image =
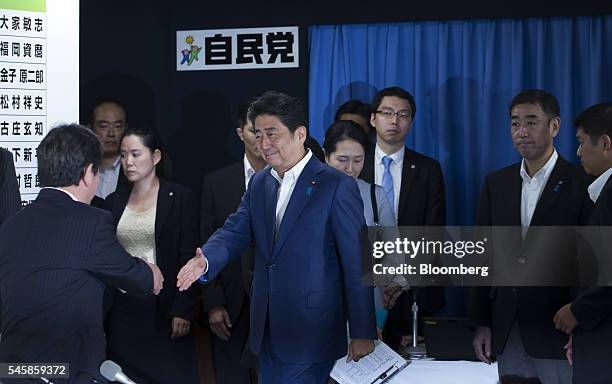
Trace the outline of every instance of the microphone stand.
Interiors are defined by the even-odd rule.
[[[408,356],[409,360],[416,360],[427,359],[425,348],[421,346],[418,346],[418,311],[419,311],[417,302],[418,292],[418,287],[412,287],[413,296],[412,313],[412,341],[411,345],[405,349],[405,352]]]

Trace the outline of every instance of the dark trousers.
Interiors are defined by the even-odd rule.
[[[212,338],[212,350],[215,374],[215,379],[217,384],[251,384],[251,368],[256,368],[257,360],[248,347],[249,325],[249,300],[245,298],[242,307],[238,316],[230,329],[231,335],[230,339],[226,341],[220,339],[215,334],[211,332]]]

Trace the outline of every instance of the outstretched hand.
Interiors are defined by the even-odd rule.
[[[181,292],[188,289],[194,282],[198,280],[205,270],[207,265],[207,261],[204,256],[202,252],[201,248],[197,248],[195,256],[184,265],[179,272],[177,276],[177,286]]]

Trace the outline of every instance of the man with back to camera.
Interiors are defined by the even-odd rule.
[[[253,269],[254,247],[250,246],[243,252],[242,257],[231,262],[209,283],[202,286],[202,306],[208,317],[209,326],[213,334],[213,359],[215,370],[215,379],[217,384],[239,384],[252,382],[249,367],[256,367],[256,362],[247,345],[249,326],[250,291]],[[203,184],[201,207],[201,241],[206,242],[216,229],[222,227],[228,216],[236,210],[252,176],[266,166],[266,162],[257,147],[256,132],[247,117],[248,105],[242,105],[239,109],[237,134],[243,143],[245,153],[242,160],[206,175]]]
[[[373,99],[370,122],[376,131],[376,144],[374,149],[366,152],[363,170],[359,177],[366,181],[383,187],[394,212],[398,226],[443,226],[446,218],[444,183],[440,165],[438,161],[409,149],[405,145],[405,137],[412,128],[416,109],[414,97],[407,91],[399,87],[389,87],[378,92]],[[384,333],[386,342],[394,348],[407,345],[412,332],[412,314],[411,310],[415,291],[411,290],[402,293],[389,313]],[[421,318],[444,306],[444,293],[442,287],[424,287],[419,289],[417,297]]]
[[[543,90],[533,89],[520,92],[512,100],[508,109],[511,121],[510,131],[514,146],[522,158],[521,162],[486,175],[480,199],[477,216],[477,226],[507,226],[516,227],[516,242],[526,247],[537,243],[533,236],[542,236],[544,232],[529,229],[538,226],[577,226],[585,224],[592,207],[585,192],[590,180],[580,167],[563,160],[554,147],[554,139],[558,134],[561,124],[559,103],[553,95]],[[477,287],[470,291],[470,316],[477,325],[473,343],[477,358],[489,364],[496,355],[500,378],[509,377],[537,379],[544,384],[571,383],[571,368],[564,358],[565,336],[551,325],[550,319],[557,309],[570,298],[573,293],[571,287]],[[525,250],[515,261],[516,271],[525,266],[534,266],[536,254]],[[574,238],[559,241],[576,250]]]
[[[612,294],[611,282],[607,282],[608,286],[586,288],[574,301],[561,307],[553,319],[556,328],[570,334],[567,357],[573,368],[573,383],[578,384],[586,384],[609,383],[612,377]],[[590,106],[578,116],[574,124],[577,130],[576,136],[579,142],[577,153],[586,172],[598,178],[588,186],[588,194],[594,206],[587,226],[612,226],[612,144],[612,103],[604,103]]]
[[[326,383],[335,360],[347,353],[347,319],[350,335],[347,360],[358,360],[373,351],[376,332],[372,287],[361,286],[360,239],[365,226],[362,202],[354,179],[316,160],[304,146],[307,133],[305,112],[301,101],[282,93],[267,91],[250,105],[248,116],[256,130],[259,149],[269,166],[253,176],[237,211],[227,219],[224,226],[216,231],[179,273],[177,285],[183,290],[199,279],[213,279],[225,265],[255,240],[256,253],[251,301],[251,322],[250,347],[259,357],[259,367],[263,382],[272,384],[291,383]]]
[[[127,116],[125,108],[117,101],[109,99],[104,99],[95,105],[90,117],[90,122],[88,126],[98,137],[102,143],[103,147],[103,155],[99,173],[100,175],[100,181],[95,195],[100,198],[104,199],[113,192],[120,186],[127,185],[128,181],[121,170],[120,155],[120,142],[127,125]]]
[[[157,295],[162,287],[163,278],[157,266],[132,257],[119,245],[109,212],[88,206],[97,189],[102,151],[99,139],[87,128],[75,124],[60,126],[51,130],[39,145],[38,152],[38,175],[42,188],[36,200],[6,222],[0,229],[0,291],[2,298],[3,323],[0,344],[0,362],[23,363],[69,363],[70,380],[52,379],[56,382],[83,383],[107,382],[99,376],[99,367],[105,357],[105,338],[102,322],[102,303],[104,290],[107,284],[138,295],[152,290]]]

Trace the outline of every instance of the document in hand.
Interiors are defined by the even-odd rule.
[[[357,362],[346,363],[346,356],[336,361],[330,376],[336,381],[341,384],[379,384],[384,383],[392,376],[407,366],[408,362],[387,345],[381,341],[377,339],[374,351]]]

